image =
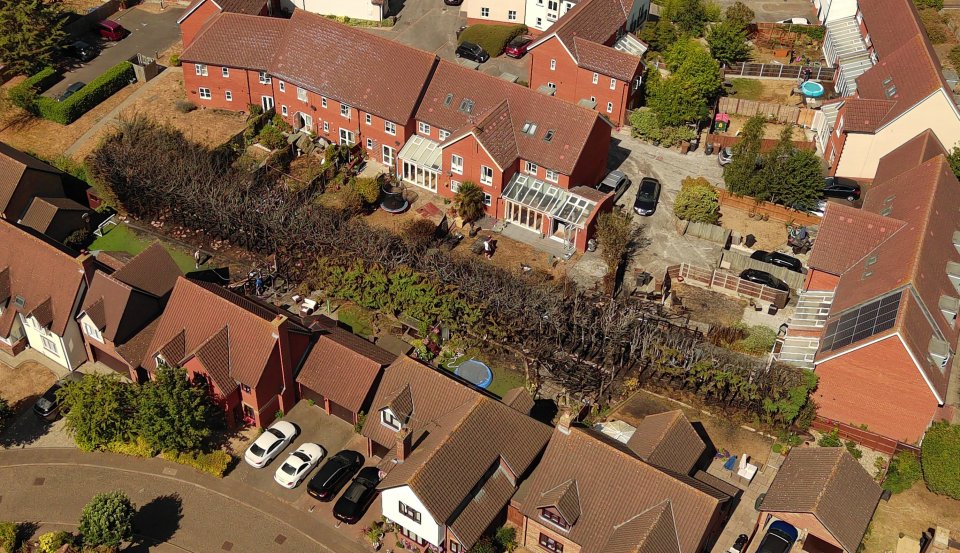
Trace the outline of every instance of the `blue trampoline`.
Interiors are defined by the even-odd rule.
[[[493,377],[492,370],[484,363],[475,359],[470,359],[459,364],[454,371],[456,375],[481,388],[485,389],[491,384]]]

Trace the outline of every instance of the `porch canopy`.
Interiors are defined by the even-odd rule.
[[[596,203],[550,183],[522,174],[515,174],[502,196],[504,199],[543,213],[567,223],[576,228],[583,228],[590,214],[596,206]]]

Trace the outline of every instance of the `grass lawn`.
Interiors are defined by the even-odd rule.
[[[731,79],[735,93],[735,97],[739,99],[750,100],[756,100],[760,99],[763,93],[763,85],[759,80],[753,79],[748,79],[740,78],[740,79]]]
[[[951,529],[951,537],[960,529],[960,501],[929,492],[922,481],[915,483],[911,489],[895,495],[888,502],[880,501],[864,543],[864,551],[868,553],[880,553],[894,550],[900,533],[918,539],[921,533],[930,527],[938,525]]]
[[[155,239],[142,236],[125,224],[121,224],[109,229],[104,236],[98,238],[89,246],[89,250],[120,251],[135,255],[147,248]],[[184,273],[195,271],[195,261],[191,255],[168,244],[164,244],[165,248]]]
[[[469,348],[462,358],[457,360],[456,364],[469,359],[476,359],[486,364],[491,370],[493,374],[493,379],[487,390],[501,397],[508,391],[514,388],[525,386],[525,379],[523,373],[516,370],[505,368],[498,363],[492,361],[482,354],[478,348]],[[447,367],[443,366],[452,372],[456,369]]]
[[[372,319],[372,313],[368,310],[355,305],[345,305],[337,310],[337,318],[340,323],[350,328],[351,332],[368,339],[373,336]]]

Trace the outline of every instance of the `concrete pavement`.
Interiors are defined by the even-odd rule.
[[[807,0],[741,0],[754,11],[758,22],[774,22],[794,17],[807,17],[812,23],[816,21],[816,13],[811,2]],[[721,7],[726,8],[737,0],[717,0]]]
[[[76,524],[83,506],[97,493],[119,489],[127,493],[139,508],[135,531],[147,539],[141,551],[213,553],[217,551],[276,552],[369,553],[368,548],[318,519],[275,498],[230,479],[222,480],[198,472],[193,469],[158,459],[140,459],[104,453],[86,453],[73,449],[26,449],[0,451],[0,520],[33,522],[45,527],[70,527]]]

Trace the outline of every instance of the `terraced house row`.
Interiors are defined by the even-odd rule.
[[[295,128],[340,144],[362,145],[370,159],[389,167],[402,181],[451,199],[463,183],[471,180],[485,190],[486,214],[583,249],[597,214],[613,201],[592,188],[605,174],[612,125],[596,111],[438,59],[434,54],[410,48],[298,9],[289,20],[226,12],[214,15],[182,54],[187,97],[201,107],[246,111],[251,104],[276,111]]]

